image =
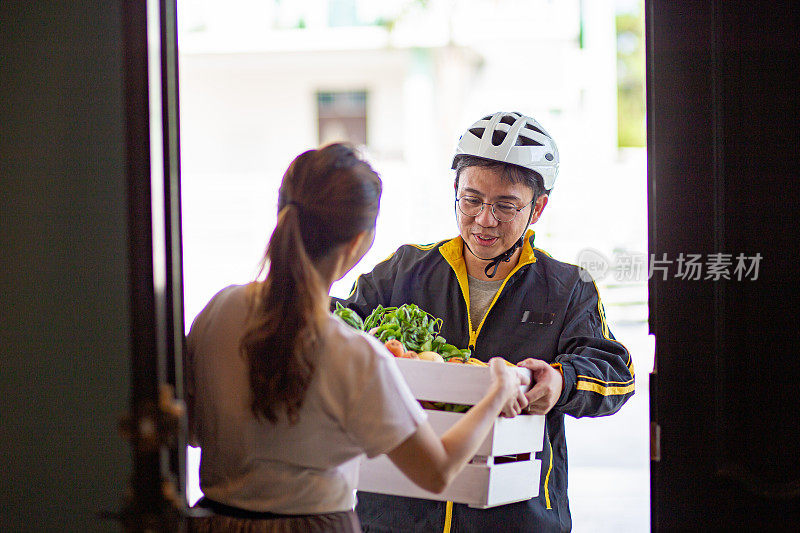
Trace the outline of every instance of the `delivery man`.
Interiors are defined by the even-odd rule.
[[[377,306],[399,306],[410,302],[444,320],[440,334],[454,345],[471,349],[473,357],[486,361],[495,355],[531,370],[535,385],[527,392],[530,413],[546,415],[541,471],[537,498],[482,510],[460,504],[359,492],[357,510],[364,531],[553,532],[572,530],[567,494],[568,466],[563,416],[594,417],[614,414],[634,392],[634,371],[630,353],[610,334],[595,284],[579,267],[558,261],[534,246],[534,233],[529,227],[541,218],[557,176],[559,156],[555,141],[535,119],[513,112],[499,112],[476,121],[460,138],[453,162],[456,218],[461,235],[428,246],[404,245],[371,272],[360,276],[345,304],[365,317]]]

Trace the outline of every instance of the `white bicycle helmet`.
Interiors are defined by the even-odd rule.
[[[484,117],[473,124],[460,138],[453,161],[452,168],[456,168],[456,162],[460,156],[469,155],[516,165],[535,171],[542,176],[545,190],[551,190],[557,177],[559,162],[558,150],[554,140],[535,119],[516,112],[499,112]]]

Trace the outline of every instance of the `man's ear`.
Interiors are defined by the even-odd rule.
[[[549,197],[546,193],[538,197],[533,207],[533,212],[531,220],[531,225],[537,222],[541,216],[548,202]]]

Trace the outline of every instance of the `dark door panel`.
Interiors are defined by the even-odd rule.
[[[166,400],[164,385],[180,383],[179,355],[183,341],[177,160],[177,99],[174,64],[174,1],[160,1],[161,15],[153,30],[162,36],[162,77],[149,78],[146,2],[79,0],[71,2],[0,2],[0,54],[3,70],[0,91],[0,395],[0,531],[120,531],[122,518],[130,530],[176,531],[180,514],[179,447],[180,406]],[[164,161],[151,159],[150,125],[162,130]],[[150,117],[150,86],[162,95],[163,116]],[[125,441],[118,424],[125,413],[129,424],[124,428],[132,442]],[[163,167],[164,179],[154,180],[152,169]],[[154,250],[163,258],[154,262]]]
[[[800,470],[800,411],[796,397],[800,376],[795,337],[798,295],[794,272],[800,232],[796,223],[800,186],[798,110],[800,43],[796,2],[703,2],[647,1],[647,74],[650,253],[674,261],[693,253],[702,257],[701,279],[653,276],[650,281],[650,327],[656,338],[656,371],[652,376],[651,412],[660,440],[652,465],[652,520],[654,530],[796,531],[799,526]]]

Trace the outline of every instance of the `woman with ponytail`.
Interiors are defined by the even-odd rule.
[[[353,509],[360,457],[385,454],[418,486],[440,493],[471,458],[498,415],[515,416],[527,405],[520,376],[498,360],[491,361],[493,382],[485,397],[441,438],[436,436],[385,347],[372,337],[354,330],[330,313],[330,287],[361,259],[373,242],[381,192],[381,178],[351,148],[341,143],[299,154],[286,171],[279,192],[277,225],[270,238],[257,280],[247,285],[228,287],[216,294],[194,321],[187,339],[187,391],[191,444],[201,448],[200,485],[205,495],[197,505],[209,511],[208,516],[193,519],[193,531],[288,532],[361,531]]]

